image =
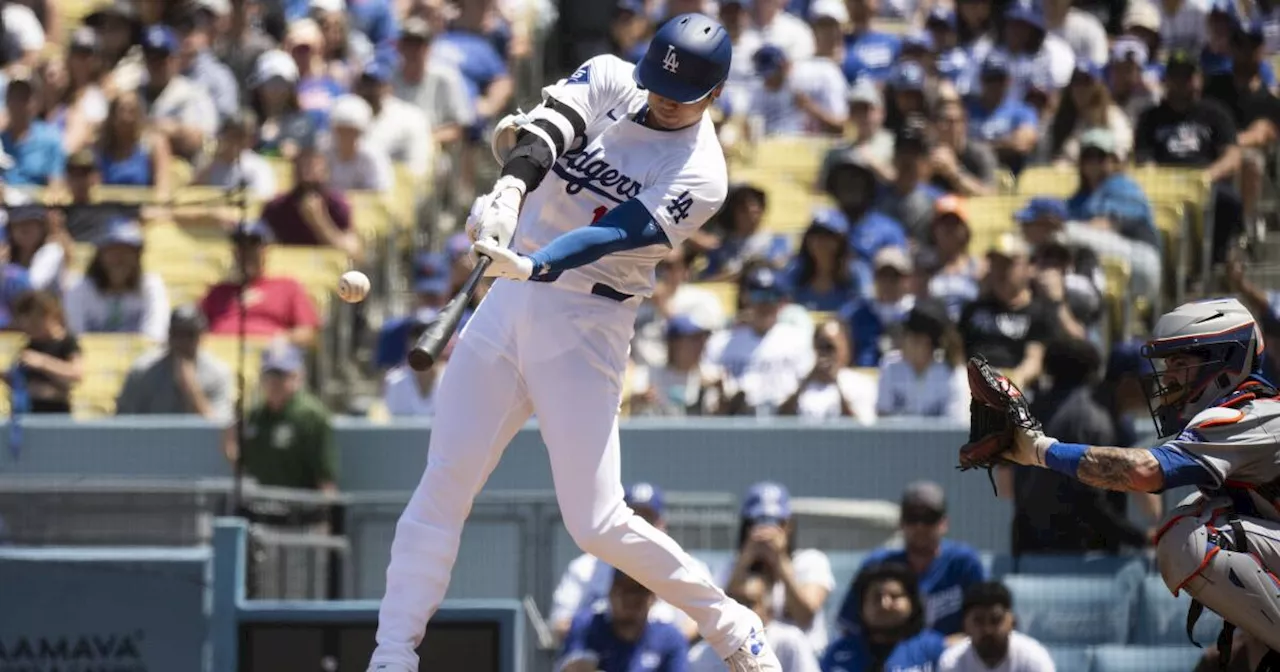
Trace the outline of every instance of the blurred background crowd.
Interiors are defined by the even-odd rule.
[[[407,349],[465,278],[471,262],[461,224],[471,202],[496,176],[487,133],[504,114],[537,105],[541,89],[601,52],[635,62],[664,19],[690,11],[718,17],[733,39],[733,69],[713,112],[730,166],[730,195],[712,222],[658,265],[657,287],[638,319],[622,412],[634,416],[790,416],[871,424],[926,417],[961,426],[968,419],[964,359],[982,354],[1029,391],[1050,434],[1074,442],[1132,446],[1148,435],[1139,342],[1161,310],[1196,297],[1232,292],[1247,303],[1269,336],[1280,333],[1276,173],[1280,103],[1274,97],[1280,10],[1265,0],[254,0],[8,0],[0,3],[1,178],[0,355],[10,413],[199,415],[227,427],[222,449],[263,485],[334,491],[338,479],[332,416],[430,417],[441,366],[420,374],[403,365]],[[922,636],[910,649],[936,662],[945,642],[919,633],[970,634],[978,658],[995,664],[1004,645],[1025,650],[1026,670],[1043,670],[1044,649],[1012,630],[1012,594],[970,550],[948,546],[944,497],[934,484],[909,488],[900,512],[907,568],[875,565],[836,580],[822,552],[789,549],[787,490],[770,483],[744,497],[741,553],[720,578],[738,598],[798,628],[796,669],[854,670],[887,668],[899,641]],[[1026,555],[1144,548],[1161,502],[1142,498],[1136,524],[1124,516],[1126,502],[1044,473],[1001,471],[998,491],[1014,501],[1013,552]],[[663,611],[637,587],[584,561],[569,568],[550,618],[559,638],[569,633],[580,608],[611,599],[614,614]],[[375,292],[358,307],[332,301],[337,276],[351,267],[371,275]],[[982,669],[962,650],[941,669]],[[651,514],[662,517],[661,491],[646,485]],[[234,428],[241,396],[247,432]],[[1139,645],[1167,641],[1134,633]]]

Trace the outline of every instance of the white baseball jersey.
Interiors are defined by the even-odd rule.
[[[940,658],[938,668],[939,672],[1055,672],[1056,668],[1051,657],[1045,648],[1037,640],[1014,630],[1010,635],[1008,654],[1004,661],[994,667],[988,667],[977,655],[972,646],[971,640],[966,639],[948,648]]]
[[[657,130],[640,123],[647,111],[647,93],[633,82],[633,65],[609,54],[590,59],[570,77],[543,89],[544,99],[554,99],[575,111],[585,121],[585,137],[558,158],[542,183],[525,197],[512,248],[527,256],[565,232],[590,225],[615,207],[633,198],[641,202],[674,247],[680,244],[718,211],[727,193],[727,170],[723,153],[709,115],[692,126],[676,130]],[[654,282],[654,267],[669,251],[665,246],[656,245],[608,255],[593,263],[564,272],[564,276],[579,275],[590,284],[601,283],[626,294],[650,296]]]
[[[922,374],[918,374],[902,357],[901,351],[896,350],[885,354],[881,359],[877,398],[877,412],[883,416],[905,416],[944,417],[967,423],[969,415],[969,396],[966,369],[954,367],[938,358]]]
[[[704,363],[716,366],[724,371],[725,394],[731,397],[740,391],[744,394],[746,403],[752,407],[778,407],[790,396],[813,367],[815,358],[810,333],[796,326],[780,322],[762,336],[749,326],[742,325],[713,334],[707,344],[704,354]]]
[[[837,118],[846,119],[848,112],[846,97],[847,84],[840,67],[830,60],[823,58],[815,58],[795,63],[783,86],[776,90],[769,90],[762,81],[754,82],[749,94],[748,114],[762,117],[767,135],[788,135],[822,132],[815,120],[797,106],[795,99],[797,94],[803,94],[810,98],[825,112]]]

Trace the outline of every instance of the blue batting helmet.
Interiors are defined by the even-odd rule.
[[[729,35],[720,23],[704,15],[691,13],[674,17],[661,27],[654,36],[643,58],[633,71],[636,84],[663,97],[682,103],[692,103],[704,99],[726,80],[729,72],[732,50]]]

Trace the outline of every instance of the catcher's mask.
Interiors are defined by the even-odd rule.
[[[1222,399],[1259,371],[1263,342],[1252,315],[1236,299],[1218,299],[1185,304],[1160,318],[1152,338],[1142,349],[1142,355],[1151,362],[1154,373],[1143,376],[1144,389],[1157,431],[1161,437],[1174,435],[1184,429],[1195,415]],[[1193,364],[1169,367],[1166,360],[1179,354],[1192,355],[1197,361]]]

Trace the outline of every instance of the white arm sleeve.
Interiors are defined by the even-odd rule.
[[[51,242],[44,245],[35,253],[28,271],[30,280],[33,287],[43,290],[55,290],[64,265],[65,251],[61,245]]]
[[[143,335],[154,341],[163,343],[167,341],[170,317],[170,306],[166,288],[162,279],[154,273],[145,273],[142,280],[142,296],[144,304],[144,311],[140,331]]]

